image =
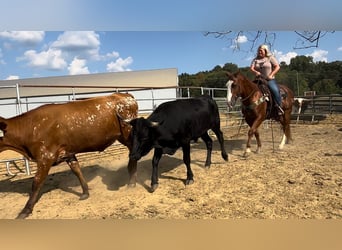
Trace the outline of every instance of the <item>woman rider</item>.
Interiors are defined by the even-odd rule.
[[[271,90],[276,102],[276,107],[278,111],[278,115],[280,115],[284,114],[284,112],[281,107],[281,98],[279,88],[277,83],[275,80],[275,75],[280,69],[279,63],[276,59],[270,52],[267,45],[260,45],[258,48],[257,52],[257,56],[252,60],[251,64],[250,69],[257,77],[261,75],[264,78],[268,81],[268,85],[270,89]]]

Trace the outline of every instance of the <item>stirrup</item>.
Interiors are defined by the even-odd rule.
[[[277,106],[278,110],[278,115],[283,115],[284,114],[284,110],[279,106]]]

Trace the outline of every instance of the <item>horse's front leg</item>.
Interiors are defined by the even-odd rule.
[[[257,128],[254,134],[257,142],[257,147],[256,152],[257,154],[260,153],[261,149],[261,144],[260,135],[258,130]]]
[[[253,137],[254,133],[253,129],[251,128],[253,127],[251,127],[248,132],[248,136],[246,145],[246,149],[244,155],[246,158],[251,152],[251,138]]]
[[[260,118],[254,121],[248,132],[248,136],[246,148],[244,155],[245,157],[249,155],[251,152],[251,140],[253,136],[254,135],[257,141],[257,148],[256,153],[259,153],[261,149],[261,143],[260,136],[258,131],[258,127],[261,125],[262,121],[262,119]]]

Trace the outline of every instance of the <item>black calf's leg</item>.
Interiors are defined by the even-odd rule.
[[[190,165],[190,143],[182,146],[183,152],[183,160],[186,166],[187,170],[187,178],[185,184],[188,185],[192,184],[194,182],[193,178],[193,174]]]
[[[221,153],[222,158],[226,161],[228,161],[228,154],[226,152],[224,144],[224,139],[223,134],[219,127],[218,128],[214,128],[212,129],[215,134],[216,135],[219,142],[220,143]]]
[[[136,186],[137,174],[137,162],[138,161],[129,159],[128,166],[129,179],[129,183],[128,186],[130,187],[134,187]]]
[[[153,193],[158,187],[158,165],[162,155],[162,150],[156,148],[154,151],[154,155],[152,161],[152,170],[151,183],[151,187]]]
[[[209,168],[211,164],[211,160],[212,146],[212,140],[206,131],[201,137],[204,142],[205,142],[207,150],[207,156],[206,158],[205,167],[208,167]]]

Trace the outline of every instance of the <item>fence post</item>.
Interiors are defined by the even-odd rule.
[[[333,105],[332,104],[332,97],[333,96],[329,95],[329,114],[332,114]]]
[[[155,106],[154,93],[153,88],[151,88],[151,92],[152,102],[152,110],[155,110]]]
[[[22,114],[22,110],[20,96],[19,85],[20,84],[16,83],[16,89],[17,101],[18,113],[21,114]]]

